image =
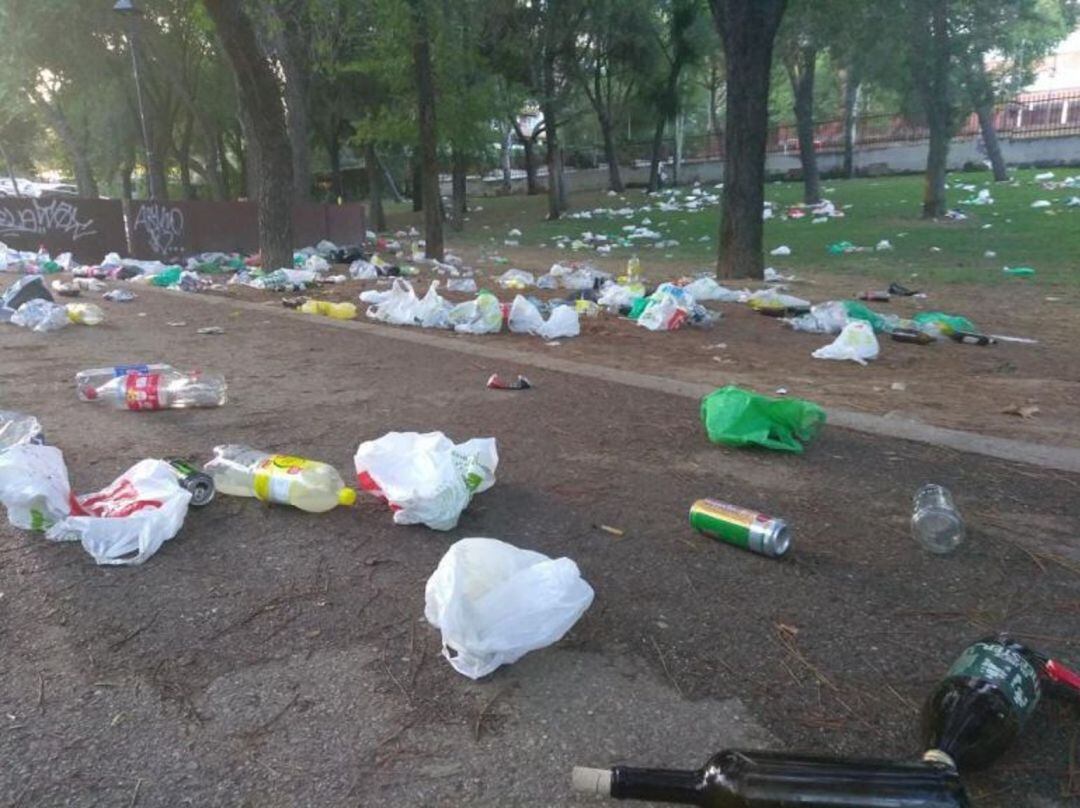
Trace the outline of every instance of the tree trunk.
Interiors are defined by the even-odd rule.
[[[21,195],[15,171],[9,155],[0,143],[0,158],[3,159],[12,188],[11,195],[15,197],[20,197]]]
[[[929,131],[929,144],[922,210],[922,218],[938,218],[946,213],[946,196],[945,192],[947,161],[951,129],[950,64],[950,48],[948,24],[948,0],[926,0],[916,5],[916,36],[912,38],[912,45],[918,48],[924,67],[915,78],[923,100]],[[928,15],[918,15],[920,9],[928,10]]]
[[[426,4],[426,0],[410,0],[414,18],[413,56],[417,88],[419,137],[422,171],[422,193],[425,228],[425,254],[429,259],[444,260],[444,252],[439,171],[437,152],[437,133],[434,80]]]
[[[222,187],[222,194],[220,198],[224,200],[230,199],[232,195],[231,184],[231,165],[228,159],[228,155],[225,140],[224,133],[220,130],[214,139],[214,143],[213,147],[217,155],[217,161],[220,168]]]
[[[234,75],[239,100],[247,125],[248,150],[253,154],[252,165],[258,173],[257,200],[259,239],[263,268],[292,267],[293,248],[292,205],[293,200],[291,147],[286,128],[281,96],[274,70],[259,48],[252,23],[240,3],[230,0],[203,0],[204,6],[215,24],[225,55]]]
[[[306,51],[310,37],[303,3],[292,3],[286,8],[276,7],[282,29],[276,43],[282,73],[284,77],[284,96],[287,130],[292,150],[292,163],[294,196],[297,202],[311,202],[312,178],[310,155],[310,72]]]
[[[122,199],[129,201],[133,200],[133,188],[132,179],[133,163],[124,163],[119,170],[119,176],[121,187],[121,193]]]
[[[331,171],[331,184],[335,198],[341,202],[344,198],[343,178],[341,166],[341,146],[339,133],[335,130],[330,134],[327,147]],[[370,191],[370,171],[368,175]]]
[[[381,169],[373,142],[368,142],[365,146],[365,163],[368,186],[368,193],[370,213],[370,226],[376,233],[383,232],[387,229],[384,209],[382,202],[382,184]]]
[[[194,119],[189,113],[185,118],[181,128],[180,142],[176,150],[177,162],[179,168],[183,198],[187,200],[193,200],[197,198],[197,193],[192,181],[191,173],[192,165],[192,159],[191,154],[194,130]],[[205,169],[200,174],[205,178]]]
[[[412,199],[412,208],[415,213],[423,210],[423,168],[418,150],[413,156],[412,163],[411,191]]]
[[[609,115],[605,112],[598,115],[602,133],[605,158],[608,165],[609,189],[621,194],[625,189],[620,172],[612,122]]]
[[[719,278],[763,277],[763,216],[765,161],[768,132],[768,103],[773,44],[786,5],[785,0],[709,0],[726,55],[727,75],[725,149],[725,163],[717,271]]]
[[[504,127],[502,140],[500,157],[502,177],[501,186],[503,193],[509,195],[512,191],[512,158],[511,151],[513,140],[513,130],[509,127]]]
[[[452,149],[452,185],[451,226],[457,231],[461,231],[464,227],[465,215],[467,211],[467,168],[466,155],[455,145]]]
[[[159,131],[160,127],[155,126],[151,130],[151,139],[154,144],[149,155],[148,175],[149,181],[149,198],[164,200],[169,199],[166,168],[165,151],[162,143],[153,140],[155,131]]]
[[[666,116],[662,113],[658,116],[652,144],[650,163],[650,172],[647,190],[651,193],[659,190],[661,183],[660,173],[661,153],[663,145],[663,135],[666,123]]]
[[[992,169],[995,182],[1004,182],[1010,180],[1002,153],[995,126],[993,105],[982,104],[975,108],[983,140]]]
[[[100,194],[85,145],[76,135],[67,117],[60,106],[46,99],[35,91],[33,98],[36,106],[43,110],[57,136],[64,145],[71,160],[79,196],[83,198],[97,198]]]
[[[816,47],[803,47],[789,66],[789,71],[794,99],[794,108],[804,188],[804,202],[810,206],[821,201],[820,190],[820,183],[814,139],[814,102],[813,98],[817,53]]]
[[[843,164],[842,171],[844,177],[850,179],[854,177],[854,152],[858,104],[860,92],[861,80],[854,67],[850,67],[845,71],[844,86],[843,111]]]
[[[562,163],[559,149],[557,127],[555,120],[555,104],[546,102],[543,106],[543,112],[545,120],[546,152],[546,163],[548,171],[548,186],[547,190],[548,202],[548,220],[555,220],[561,217],[562,210],[560,200],[563,195],[559,189],[562,182]]]
[[[524,157],[526,176],[526,183],[527,195],[531,196],[539,194],[539,190],[536,173],[536,165],[534,153],[534,142],[531,137],[521,139],[524,151]]]

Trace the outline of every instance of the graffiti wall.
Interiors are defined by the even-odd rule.
[[[0,240],[13,249],[36,250],[43,246],[52,256],[69,251],[81,262],[97,262],[109,251],[125,252],[126,242],[122,207],[119,201],[95,199],[57,198],[42,199],[34,198],[2,197],[0,201]]]
[[[194,253],[214,251],[254,252],[258,247],[257,206],[250,202],[179,201],[135,201],[127,204],[127,221],[131,255],[138,258],[167,260]],[[365,210],[363,204],[351,203],[344,205],[297,205],[293,212],[294,244],[298,247],[313,245],[325,238],[340,244],[355,244],[363,239],[365,232]]]

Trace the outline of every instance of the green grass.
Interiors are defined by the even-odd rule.
[[[1002,266],[1028,266],[1036,269],[1036,283],[1074,285],[1080,283],[1080,207],[1065,208],[1065,199],[1080,195],[1080,188],[1046,189],[1033,179],[1038,170],[1013,171],[1013,181],[996,185],[987,171],[949,174],[948,204],[968,213],[966,222],[921,220],[922,176],[909,176],[825,181],[825,196],[846,211],[846,217],[814,225],[809,218],[765,222],[766,251],[785,243],[793,250],[791,256],[766,256],[767,263],[781,271],[809,269],[887,280],[904,280],[914,273],[925,282],[1032,283],[1004,275]],[[556,236],[579,238],[585,230],[618,238],[623,226],[651,219],[649,228],[679,242],[678,246],[656,250],[647,241],[636,247],[616,247],[611,254],[615,258],[638,253],[645,264],[666,257],[711,265],[716,257],[719,207],[707,207],[697,212],[635,212],[632,217],[595,215],[590,220],[566,219],[547,223],[545,198],[516,196],[472,200],[474,208],[464,233],[448,233],[451,243],[465,243],[499,252],[510,228],[521,229],[520,246],[554,248]],[[571,212],[599,208],[639,207],[655,200],[633,189],[620,198],[597,192],[571,196]],[[782,210],[801,200],[801,183],[779,182],[766,185],[766,198]],[[882,238],[891,241],[894,250],[832,256],[826,251],[827,244],[843,240],[872,249]],[[960,184],[988,188],[996,203],[989,206],[962,206],[957,203],[976,194],[960,188]],[[1055,169],[1055,180],[1080,175],[1080,169]],[[393,227],[416,220],[410,214],[396,213],[392,218]],[[1052,201],[1052,208],[1030,208],[1037,198]],[[591,250],[580,250],[574,257],[587,258]],[[996,252],[996,258],[983,257],[987,250]],[[707,185],[709,193],[720,192]]]

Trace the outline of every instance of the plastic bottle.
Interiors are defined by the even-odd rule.
[[[965,525],[954,503],[950,492],[941,485],[931,483],[923,486],[915,496],[911,524],[912,535],[920,544],[933,553],[946,554],[955,550],[965,539]]]
[[[291,505],[305,511],[318,513],[328,511],[338,505],[352,506],[356,498],[355,490],[347,487],[337,470],[327,464],[290,455],[272,454],[241,445],[221,445],[214,448],[215,456],[203,469],[213,477],[216,490],[226,495],[253,497],[268,502]]]
[[[132,372],[112,379],[97,387],[86,386],[80,389],[80,398],[85,401],[105,401],[115,408],[135,411],[220,406],[227,401],[227,386],[223,377],[216,375],[190,374],[170,369],[143,373]]]
[[[95,390],[114,378],[133,373],[160,373],[174,370],[171,365],[159,363],[153,364],[129,364],[83,370],[76,374],[75,379],[78,398],[83,401],[95,400]]]
[[[705,806],[712,808],[776,808],[780,806],[888,808],[965,808],[970,804],[955,768],[937,760],[909,763],[823,757],[770,752],[727,750],[714,755],[701,770],[650,769],[619,766],[609,769],[574,768],[572,782],[574,791],[626,799]]]
[[[105,320],[105,315],[101,308],[95,304],[91,303],[70,303],[66,305],[68,319],[73,323],[91,326],[97,325]]]
[[[626,276],[626,283],[629,284],[638,282],[641,278],[641,267],[639,258],[635,254],[627,261]]]

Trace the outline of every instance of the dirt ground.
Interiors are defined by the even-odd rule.
[[[392,430],[442,430],[455,439],[494,435],[501,455],[495,488],[477,497],[453,532],[398,526],[375,500],[319,516],[222,495],[205,509],[190,511],[183,531],[142,568],[97,568],[78,545],[55,545],[4,524],[0,531],[0,804],[7,806],[577,805],[567,786],[572,765],[696,766],[716,749],[738,745],[892,757],[918,754],[917,707],[968,641],[1004,629],[1079,666],[1080,477],[827,427],[802,457],[725,449],[707,443],[692,400],[330,328],[272,303],[264,316],[182,294],[143,292],[133,304],[108,305],[109,323],[41,336],[6,326],[0,336],[0,406],[38,414],[50,442],[63,448],[76,491],[96,490],[143,456],[183,455],[204,462],[215,444],[235,442],[315,457],[350,473],[357,443]],[[1001,404],[969,384],[960,403],[963,367],[1036,399],[1044,412],[1028,423],[995,416],[1001,434],[1022,435],[1059,419],[1062,443],[1071,414],[1039,382],[1068,333],[1052,319],[1017,331],[1046,340],[1039,347],[886,346],[886,357],[869,368],[808,361],[817,338],[788,333],[771,321],[725,310],[726,320],[713,331],[653,335],[619,321],[587,326],[594,335],[550,349],[703,380],[754,380],[850,407],[899,408],[967,424]],[[576,562],[597,593],[593,606],[563,641],[473,684],[442,660],[438,635],[423,619],[423,585],[450,543],[464,536],[490,536]],[[989,771],[966,778],[977,805],[1066,805],[1076,800],[1080,706],[1048,697],[1014,749]],[[230,382],[230,403],[218,410],[128,413],[76,402],[71,377],[80,368],[149,359],[222,372]],[[701,496],[716,496],[784,516],[794,526],[794,551],[783,561],[769,560],[697,537],[686,525],[686,507]],[[954,556],[934,558],[912,542],[907,529],[911,493],[927,479],[950,485],[969,523],[968,541]],[[492,371],[527,374],[536,387],[525,393],[490,391],[483,384]],[[849,402],[844,392],[877,386],[886,391]],[[594,528],[600,523],[626,530],[621,539]],[[195,329],[212,324],[227,333],[200,337]],[[903,396],[887,389],[893,379],[910,383]],[[994,374],[993,362],[1012,362],[1017,370]],[[734,357],[730,371],[710,357]]]
[[[763,316],[740,304],[709,303],[723,317],[710,329],[686,328],[676,332],[653,333],[624,318],[604,314],[595,319],[582,319],[582,335],[551,349],[533,337],[505,334],[498,336],[499,343],[550,354],[553,349],[564,358],[720,386],[733,382],[770,395],[780,388],[828,406],[921,421],[935,425],[1041,443],[1080,447],[1080,319],[1073,316],[1080,299],[1074,287],[1050,288],[1017,282],[1009,285],[946,284],[927,290],[928,298],[893,298],[892,302],[868,304],[878,311],[909,316],[923,309],[965,314],[985,332],[1036,339],[1038,344],[1008,343],[982,347],[945,342],[928,346],[901,344],[882,336],[880,358],[863,368],[853,363],[811,359],[810,352],[832,340],[829,336],[794,332],[775,319]],[[504,248],[497,251],[511,262],[497,265],[473,248],[454,250],[477,270],[479,285],[494,290],[503,301],[511,301],[516,291],[500,289],[494,280],[511,266],[540,274],[549,270],[552,250]],[[788,293],[816,302],[845,298],[876,287],[874,280],[822,272],[798,274],[799,280],[789,285]],[[645,261],[649,281],[659,282],[702,272],[703,266],[674,261]],[[389,282],[351,282],[310,292],[313,297],[355,301],[359,290],[388,287]],[[235,287],[227,293],[244,299],[277,301],[283,296]],[[620,259],[591,259],[598,267],[614,273],[625,271]],[[411,281],[422,295],[432,276],[428,269]],[[1019,407],[1037,407],[1029,418],[1014,414]],[[918,278],[899,278],[908,287],[920,289]],[[524,291],[545,299],[564,293]],[[462,300],[470,295],[447,293],[447,299]],[[758,288],[752,284],[731,284],[735,288]],[[490,336],[472,338],[490,342]]]

